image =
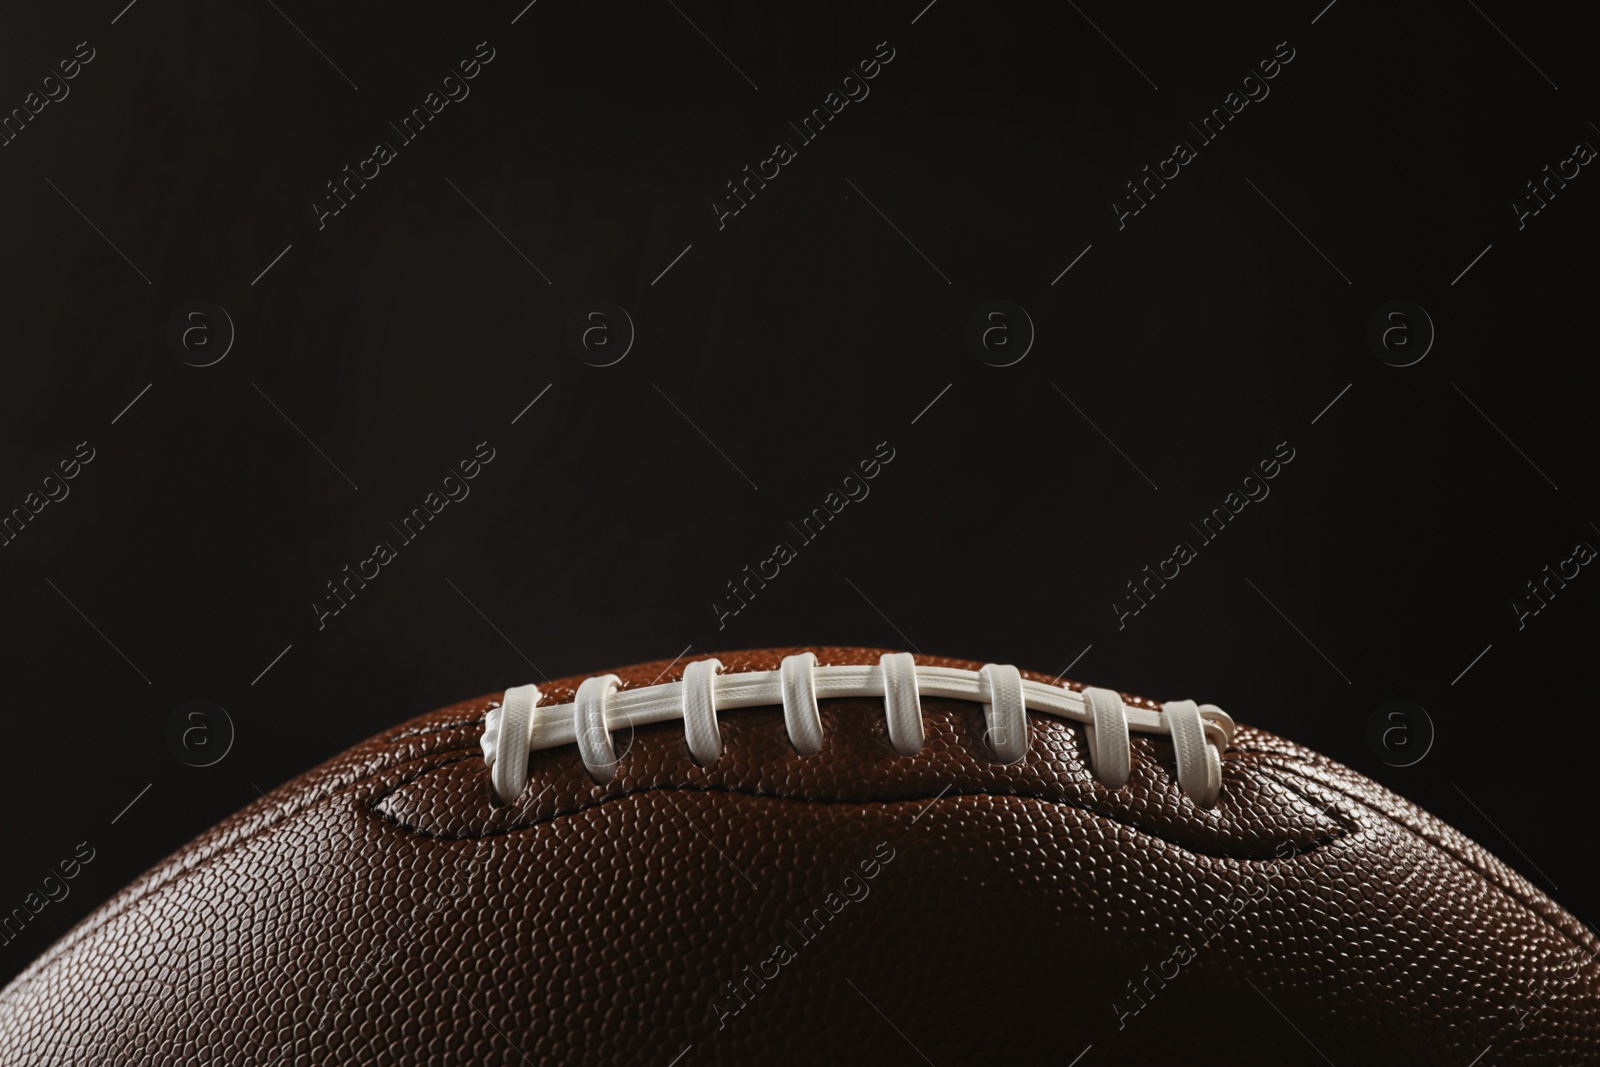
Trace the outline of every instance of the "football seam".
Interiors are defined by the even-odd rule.
[[[379,767],[337,786],[326,795],[304,802],[291,810],[286,810],[268,794],[255,803],[279,810],[282,817],[265,822],[186,867],[151,879],[129,895],[106,902],[112,909],[99,914],[93,926],[71,928],[4,989],[0,1004],[23,991],[75,951],[82,942],[137,905],[176,885],[215,862],[225,858],[267,831],[333,802],[371,780],[400,769],[404,763]],[[401,822],[395,815],[374,809],[373,805],[437,769],[478,757],[475,749],[468,745],[436,750],[404,762],[424,761],[427,765],[410,777],[395,784],[362,805],[375,819],[417,836],[447,840],[469,840],[515,832],[532,827],[513,827],[499,834],[454,837],[433,834]],[[960,796],[1007,796],[1061,806],[1090,815],[1197,856],[1241,862],[1266,862],[1252,857],[1202,852],[1106,814],[1078,805],[1020,793],[967,793]],[[1342,835],[1315,838],[1311,849],[1323,847]],[[814,801],[818,803],[874,803],[870,801]],[[454,759],[434,761],[434,757],[444,756],[457,753]],[[928,800],[927,796],[902,798],[909,801]],[[130,885],[120,892],[126,894],[135,888]],[[1280,787],[1289,788],[1286,783],[1273,779]],[[629,793],[599,801],[625,798]],[[802,798],[772,797],[810,802]],[[646,791],[664,791],[664,787],[655,787]],[[895,803],[900,801],[890,800],[877,803]],[[1250,761],[1261,766],[1265,761]]]
[[[172,877],[122,901],[115,910],[104,915],[92,926],[72,931],[5,990],[4,1000],[15,1004],[28,989],[64,963],[80,948],[83,942],[131,908],[166,891],[253,840],[259,834],[337,800],[368,781],[397,769],[392,766],[375,770],[349,782],[341,788],[255,830]],[[1278,770],[1335,793],[1421,841],[1468,870],[1480,876],[1537,923],[1555,933],[1576,950],[1587,953],[1587,947],[1577,937],[1545,915],[1493,873],[1445,843],[1410,826],[1332,781],[1296,772],[1291,766],[1276,767],[1263,760],[1253,760],[1261,774],[1284,790],[1314,803],[1316,798],[1271,771]],[[813,803],[871,803],[875,801],[827,801],[731,789],[694,786],[658,786],[628,791],[528,824],[489,834],[455,836],[429,833],[405,824],[389,813],[375,809],[376,804],[437,769],[472,758],[470,749],[456,749],[463,754],[452,760],[433,762],[413,776],[388,788],[362,805],[377,819],[407,833],[440,840],[469,840],[508,835],[641,794],[673,791],[716,792]],[[1197,857],[1225,860],[1240,864],[1268,862],[1279,857],[1257,858],[1199,851],[1092,809],[1059,800],[1022,793],[973,792],[899,798],[874,803],[934,802],[984,797],[1004,798],[1062,807],[1110,822],[1140,836],[1156,839]],[[1349,835],[1349,826],[1340,833],[1319,838],[1295,856],[1309,854]],[[1309,771],[1318,768],[1296,757]]]
[[[1414,827],[1345,788],[1341,784],[1311,775],[1298,775],[1307,782],[1331,791],[1387,822],[1474,873],[1543,926],[1558,934],[1576,949],[1590,956],[1592,963],[1595,955],[1579,937],[1539,909],[1536,900],[1524,897],[1498,874],[1482,865],[1469,855],[1463,855],[1445,841],[1437,839],[1424,829]],[[1558,902],[1550,900],[1551,905],[1563,915],[1568,915]],[[1295,791],[1291,785],[1268,773],[1285,788]],[[1315,797],[1302,792],[1305,799],[1315,802]],[[1292,768],[1281,768],[1286,773],[1297,774]]]
[[[365,804],[371,814],[403,831],[430,840],[484,840],[529,830],[624,799],[655,792],[687,792],[714,793],[820,805],[881,805],[964,797],[1016,798],[1066,808],[1113,823],[1137,835],[1160,842],[1191,855],[1242,862],[1263,862],[1276,857],[1240,855],[1204,850],[1172,839],[1145,827],[1079,803],[1022,790],[999,791],[992,788],[963,792],[924,793],[906,796],[874,798],[839,798],[811,797],[719,785],[659,784],[637,787],[555,811],[548,816],[487,832],[454,834],[430,831],[402,821],[398,815],[377,808],[383,801],[435,771],[470,760],[475,757],[471,753],[431,764],[412,777],[396,783]],[[1297,855],[1318,849],[1348,834],[1352,827],[1336,819],[1341,824],[1339,833],[1317,835]],[[1302,796],[1277,778],[1272,780],[1281,788]]]
[[[254,840],[258,835],[338,799],[368,781],[399,769],[389,764],[349,780],[326,795],[284,813],[164,880],[150,882],[134,895],[126,897],[91,926],[72,929],[13,981],[5,991],[5,1000],[10,1001],[71,955],[85,940],[135,906],[172,887]],[[1506,897],[1578,950],[1588,952],[1582,940],[1543,913],[1490,870],[1446,844],[1409,825],[1334,782],[1310,773],[1327,769],[1301,755],[1290,755],[1242,746],[1233,750],[1242,755],[1261,753],[1279,757],[1286,765],[1278,766],[1278,760],[1250,760],[1263,775],[1283,789],[1311,801],[1315,799],[1271,772],[1275,770],[1294,775],[1306,783],[1327,789],[1352,802],[1429,845],[1485,879]],[[378,820],[415,835],[449,840],[466,840],[506,834],[549,823],[555,817],[493,834],[456,837],[435,834],[407,825],[389,813],[377,810],[372,806],[436,769],[475,757],[474,748],[464,744],[417,757],[429,765],[362,805]],[[1250,858],[1198,851],[1103,813],[1079,805],[1020,793],[963,793],[955,796],[1007,796],[1069,808],[1107,821],[1197,856],[1241,862],[1264,862]],[[705,790],[694,787],[676,787],[700,791],[718,791],[818,803],[873,803],[869,801],[819,801],[732,790]],[[575,810],[572,814],[641,792],[668,791],[675,787],[654,787],[606,798]],[[1348,832],[1317,839],[1306,852],[1325,846],[1345,836]],[[455,759],[433,762],[429,757],[460,753]],[[925,797],[900,798],[909,801],[929,798]]]

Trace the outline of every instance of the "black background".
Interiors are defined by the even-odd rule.
[[[0,505],[9,513],[85,440],[95,459],[0,552],[5,629],[0,908],[9,913],[83,840],[96,857],[0,956],[5,978],[133,876],[227,813],[369,734],[436,706],[514,684],[693,652],[787,644],[866,643],[1010,663],[1165,698],[1196,697],[1353,765],[1481,840],[1585,920],[1600,914],[1589,854],[1596,783],[1588,568],[1520,630],[1511,605],[1526,581],[1600,537],[1593,470],[1593,247],[1600,183],[1589,166],[1520,231],[1510,203],[1580,140],[1599,145],[1590,20],[1581,5],[1231,5],[1082,5],[601,3],[320,5],[119,1],[14,9],[0,34],[0,107],[10,110],[85,39],[96,56],[0,155],[4,255]],[[720,231],[711,203],[884,40],[896,55],[827,129]],[[320,628],[312,603],[485,440],[496,458],[350,605]],[[1112,603],[1284,441],[1296,458],[1147,608],[1120,628]],[[1121,231],[1111,203],[1284,40],[1295,59]],[[712,603],[884,441],[895,453],[871,486],[721,629]],[[483,41],[495,59],[323,229],[311,205]],[[1018,365],[986,366],[965,344],[968,315],[992,298],[1026,307],[1038,338]],[[1438,340],[1416,366],[1389,367],[1365,343],[1368,315],[1395,298],[1426,307]],[[568,316],[591,299],[625,306],[639,336],[620,364],[586,366],[566,344]],[[1391,769],[1367,745],[1368,717],[1393,698],[1426,708],[1438,737],[1420,764]],[[168,318],[193,298],[222,305],[238,333],[225,360],[197,369],[167,346]],[[196,698],[224,707],[237,735],[220,763],[189,767],[166,741],[174,710]]]

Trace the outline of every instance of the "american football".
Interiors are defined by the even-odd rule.
[[[1600,1059],[1600,994],[1595,939],[1580,923],[1464,835],[1349,769],[1188,698],[1159,702],[1003,665],[861,648],[811,647],[701,655],[513,688],[406,721],[273,791],[150,870],[69,933],[0,993],[0,1062],[19,1064],[135,1065],[932,1063],[937,1064],[1468,1064],[1488,1046],[1505,1062],[1584,1063]]]
[[[1600,880],[1593,876],[1600,478],[1589,370],[1600,234],[1600,5],[1279,3],[736,3],[729,0],[274,0],[222,3],[11,4],[0,98],[0,606],[0,1067],[1295,1067],[1600,1065]]]

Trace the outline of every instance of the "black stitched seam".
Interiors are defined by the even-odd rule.
[[[378,820],[415,836],[443,840],[471,840],[506,835],[544,825],[565,814],[574,814],[643,792],[682,791],[721,792],[803,802],[866,805],[974,797],[1008,797],[1061,806],[1100,818],[1138,834],[1168,844],[1192,855],[1238,862],[1267,862],[1278,857],[1254,858],[1198,851],[1130,823],[1085,806],[1026,793],[973,792],[899,798],[894,800],[814,800],[759,792],[689,786],[656,786],[607,797],[536,823],[510,828],[495,834],[452,837],[432,834],[401,822],[398,818],[373,806],[437,769],[478,757],[473,747],[447,748],[415,758],[426,763],[425,767],[361,805]],[[139,904],[167,890],[253,841],[256,837],[358,788],[364,783],[398,769],[388,765],[353,779],[329,794],[284,813],[187,868],[146,886],[140,893],[121,902],[115,910],[99,915],[93,926],[75,926],[24,970],[15,981],[27,979],[11,991],[20,993],[75,953],[88,939]],[[1313,841],[1308,852],[1336,840],[1338,835]],[[461,753],[452,759],[434,761],[429,758],[452,753]],[[272,808],[284,812],[276,803]]]
[[[966,797],[1012,797],[1067,808],[1111,822],[1141,836],[1160,841],[1193,855],[1244,862],[1262,862],[1279,857],[1259,857],[1204,850],[1172,839],[1141,825],[1067,799],[1045,796],[1029,791],[982,789],[960,792],[949,790],[940,794],[922,794],[888,798],[842,798],[808,797],[756,789],[741,789],[724,786],[687,784],[659,784],[637,787],[553,812],[548,816],[485,833],[449,834],[428,831],[402,821],[398,816],[378,808],[382,802],[436,770],[472,758],[465,756],[433,764],[370,799],[365,805],[374,816],[410,834],[429,839],[446,840],[482,840],[530,830],[617,801],[652,792],[693,792],[748,796],[810,804],[867,806]],[[1296,851],[1299,855],[1323,847],[1347,833],[1352,827],[1346,825],[1340,833],[1313,837],[1306,848]],[[1283,782],[1273,779],[1281,787],[1288,788]]]
[[[1425,843],[1477,875],[1513,903],[1520,906],[1531,918],[1562,937],[1590,957],[1594,956],[1576,935],[1535,909],[1533,903],[1517,894],[1495,874],[1485,869],[1472,859],[1457,852],[1443,841],[1437,840],[1410,826],[1395,816],[1377,807],[1338,784],[1307,776],[1306,780],[1328,789],[1353,802],[1399,829]],[[1547,897],[1557,910],[1565,912],[1560,904]],[[1269,774],[1272,778],[1287,788],[1287,784]],[[1288,773],[1294,773],[1290,768],[1279,768]]]

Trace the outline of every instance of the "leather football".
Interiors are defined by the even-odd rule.
[[[1355,772],[1193,700],[1158,702],[997,665],[852,647],[732,652],[517,687],[418,717],[345,752],[245,808],[151,870],[76,927],[0,993],[0,1062],[8,1065],[643,1064],[1231,1064],[1591,1063],[1600,1061],[1600,947],[1588,929],[1470,839]]]

